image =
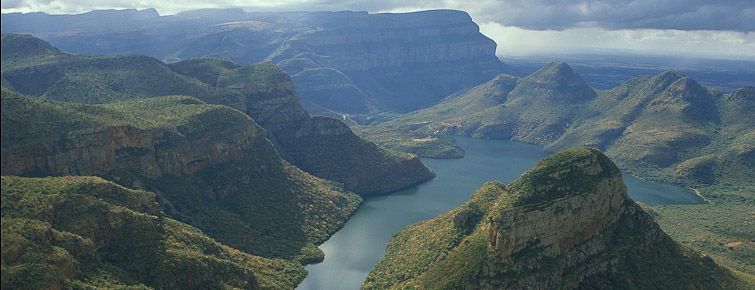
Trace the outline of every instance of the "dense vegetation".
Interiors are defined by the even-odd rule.
[[[389,193],[431,179],[434,175],[414,156],[381,148],[356,136],[341,120],[323,117],[310,117],[301,106],[288,76],[272,64],[262,63],[252,66],[238,66],[226,61],[214,59],[194,59],[171,64],[171,68],[183,74],[195,77],[209,84],[241,92],[245,96],[246,112],[273,134],[276,143],[290,161],[300,168],[317,176],[342,183],[345,189],[354,191],[361,195],[372,195]]]
[[[666,72],[653,76],[633,78],[610,90],[592,90],[565,63],[555,62],[522,79],[501,75],[486,83],[448,98],[439,104],[375,126],[363,126],[354,130],[364,138],[396,150],[412,152],[421,156],[440,158],[457,157],[446,153],[460,151],[447,138],[454,135],[469,135],[480,138],[507,139],[545,145],[547,150],[555,151],[575,146],[587,145],[603,150],[626,172],[643,178],[692,188],[706,199],[706,205],[680,206],[678,210],[658,210],[661,225],[676,239],[688,242],[690,233],[718,233],[699,235],[700,242],[689,243],[690,247],[706,252],[728,266],[755,275],[751,267],[744,267],[752,257],[752,249],[739,247],[740,251],[722,251],[723,245],[743,240],[754,240],[755,236],[751,231],[735,237],[720,231],[709,231],[710,221],[724,229],[733,230],[750,223],[748,215],[729,215],[727,209],[752,207],[755,202],[755,121],[755,88],[748,87],[724,94],[702,87],[693,80],[677,72]],[[679,225],[662,221],[690,218],[682,209],[709,212],[695,216],[692,222]]]
[[[128,189],[96,177],[68,177],[24,178],[2,176],[2,288],[48,289],[97,287],[102,288],[180,288],[184,289],[215,288],[258,288],[276,289],[293,287],[306,274],[299,263],[250,255],[220,244],[194,227],[162,215],[155,193]]]
[[[364,285],[367,289],[452,289],[522,285],[537,288],[561,287],[565,285],[580,288],[662,288],[667,289],[746,288],[754,282],[720,268],[711,260],[674,242],[660,230],[650,217],[627,197],[623,184],[611,180],[621,180],[618,168],[605,156],[592,149],[573,149],[547,157],[508,186],[490,181],[472,195],[467,203],[437,217],[405,228],[390,241],[384,258],[370,273]],[[591,214],[599,213],[599,207],[610,202],[618,205],[590,222]],[[588,227],[582,232],[540,230],[550,227],[570,228]],[[552,213],[570,216],[574,212],[579,214],[570,218],[552,217]],[[611,266],[602,263],[610,259]],[[570,199],[580,200],[569,204]],[[511,235],[509,239],[499,235]]]
[[[96,105],[50,101],[21,96],[4,88],[2,95],[2,175],[46,176],[51,175],[99,175],[125,185],[148,189],[157,193],[160,204],[168,216],[197,227],[219,242],[258,256],[286,259],[306,263],[322,259],[322,252],[315,247],[342,225],[360,203],[359,196],[341,191],[338,186],[305,173],[284,161],[259,127],[247,115],[224,106],[206,104],[194,98],[177,96],[143,99]],[[295,276],[292,280],[298,281],[303,277]]]
[[[270,138],[288,161],[311,174],[342,183],[345,189],[365,195],[384,194],[425,181],[434,176],[416,157],[384,150],[357,137],[339,121],[321,118],[310,118],[300,103],[290,78],[276,66],[268,63],[241,66],[224,60],[205,58],[184,61],[168,65],[154,58],[136,55],[116,56],[91,56],[66,54],[35,37],[9,34],[3,37],[3,65],[3,86],[29,96],[35,96],[45,99],[85,103],[105,103],[167,95],[179,95],[194,96],[207,103],[225,105],[243,111],[271,134]]]
[[[442,135],[469,135],[482,138],[507,139],[545,145],[547,149],[555,151],[575,146],[588,145],[604,151],[625,170],[640,177],[700,188],[703,195],[710,198],[752,199],[755,159],[755,124],[750,116],[755,112],[755,92],[753,88],[744,88],[725,95],[705,88],[685,76],[675,72],[666,72],[655,76],[634,78],[613,89],[597,92],[591,88],[564,62],[554,62],[529,76],[519,79],[511,76],[501,75],[486,83],[448,98],[440,104],[376,126],[362,127],[355,131],[361,135],[380,144],[387,143],[394,144],[392,148],[416,153],[426,157],[449,157],[445,152],[456,150]],[[427,140],[420,144],[414,140]]]

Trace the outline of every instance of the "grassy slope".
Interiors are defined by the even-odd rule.
[[[129,286],[164,288],[228,287],[240,288],[253,287],[251,283],[262,288],[292,288],[306,274],[299,263],[250,255],[220,244],[196,228],[169,218],[161,213],[154,193],[128,189],[96,177],[68,177],[24,178],[3,176],[2,181],[2,287],[38,288],[73,287],[118,287]]]

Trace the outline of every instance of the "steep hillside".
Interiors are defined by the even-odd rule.
[[[199,228],[218,241],[254,255],[311,261],[323,258],[321,253],[314,245],[322,242],[343,224],[361,201],[355,194],[344,192],[331,183],[312,176],[287,163],[264,135],[264,131],[243,113],[224,106],[209,105],[191,97],[161,97],[99,105],[56,102],[24,97],[3,89],[2,98],[2,175],[40,176],[83,175],[101,176],[123,185],[155,192],[163,209],[171,217]]]
[[[216,242],[198,229],[165,216],[161,211],[155,193],[128,189],[96,177],[69,177],[27,178],[2,176],[2,288],[9,289],[111,288],[136,287],[196,289],[209,287],[214,288],[278,289],[294,287],[306,273],[300,263],[250,255]]]
[[[299,93],[305,103],[339,112],[360,113],[379,111],[407,112],[432,105],[448,95],[481,83],[500,73],[513,71],[495,56],[496,44],[479,32],[479,28],[468,14],[462,11],[438,10],[403,13],[369,13],[362,11],[316,12],[246,12],[240,9],[208,9],[161,16],[152,9],[96,11],[74,15],[23,14],[19,13],[3,14],[2,27],[4,33],[27,33],[41,37],[66,51],[88,54],[112,54],[135,53],[148,55],[165,60],[184,60],[199,57],[219,57],[245,65],[270,60],[291,75]]]
[[[358,127],[354,131],[364,138],[390,148],[419,154],[426,157],[459,157],[445,152],[460,152],[448,139],[448,135],[469,135],[481,138],[507,139],[545,145],[547,149],[554,151],[585,145],[603,150],[625,170],[641,177],[708,189],[703,192],[707,197],[717,197],[719,191],[751,200],[753,189],[752,183],[755,164],[755,126],[750,116],[755,114],[753,88],[743,88],[726,95],[721,94],[703,87],[693,80],[677,72],[666,72],[653,76],[632,79],[613,89],[597,92],[587,86],[575,72],[562,62],[555,62],[522,79],[502,75],[474,88],[449,97],[439,104],[375,126]]]
[[[195,59],[171,64],[171,68],[183,74],[195,77],[209,84],[239,92],[243,95],[246,112],[256,120],[273,135],[276,143],[291,162],[300,168],[317,176],[342,183],[345,189],[364,195],[384,194],[431,179],[435,175],[415,156],[393,152],[380,148],[354,135],[349,127],[339,120],[323,117],[311,117],[306,113],[301,105],[288,75],[269,63],[263,63],[251,66],[236,66],[231,63],[214,59]]]
[[[384,194],[425,181],[433,177],[433,173],[421,163],[417,157],[389,152],[357,137],[339,121],[322,118],[311,118],[302,107],[288,75],[269,63],[241,66],[225,61],[214,59],[197,59],[167,65],[155,59],[144,56],[87,56],[61,54],[66,59],[3,69],[3,85],[25,94],[47,99],[89,103],[101,103],[165,95],[184,95],[195,96],[208,103],[225,105],[245,112],[272,134],[275,143],[281,150],[283,156],[296,166],[314,175],[342,183],[347,191],[355,191],[363,195]],[[26,36],[8,35],[8,39],[3,38],[3,45],[21,49],[44,45],[43,41]],[[2,59],[14,60],[15,50],[4,51]]]
[[[680,246],[662,231],[649,215],[628,197],[619,170],[605,155],[594,149],[578,148],[555,154],[541,161],[515,181],[508,185],[492,182],[479,189],[466,204],[435,218],[406,228],[396,235],[389,244],[385,257],[370,273],[363,287],[370,289],[403,288],[438,289],[506,289],[539,288],[548,289],[597,288],[644,289],[655,288],[674,289],[747,288],[743,284],[709,258]]]

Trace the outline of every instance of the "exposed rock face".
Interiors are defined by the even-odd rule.
[[[268,60],[280,66],[292,76],[297,90],[305,103],[312,103],[338,112],[359,113],[384,110],[406,112],[431,105],[452,93],[481,83],[502,72],[512,72],[495,56],[496,44],[479,32],[479,28],[464,11],[438,10],[409,13],[324,12],[248,13],[241,10],[199,10],[163,17],[146,11],[122,11],[123,26],[119,26],[101,12],[77,15],[7,14],[3,16],[3,32],[29,33],[43,38],[67,51],[92,54],[139,53],[165,59],[211,56],[226,58],[238,63],[247,64]],[[101,31],[98,24],[107,25],[107,33]],[[105,11],[117,15],[119,11]],[[57,25],[43,25],[55,21]]]
[[[342,183],[345,189],[364,195],[384,194],[429,180],[435,175],[415,156],[387,151],[359,138],[341,121],[325,117],[311,117],[304,110],[294,89],[290,78],[276,67],[268,63],[240,67],[230,63],[213,59],[195,59],[171,64],[171,68],[181,73],[195,77],[209,84],[241,92],[243,101],[242,109],[272,134],[275,142],[282,150],[283,155],[294,164],[306,171],[317,176]]]
[[[327,179],[343,182],[345,188],[356,192],[364,196],[383,194],[405,188],[430,179],[434,177],[434,173],[424,166],[418,157],[408,154],[395,152],[383,149],[354,135],[350,128],[340,121],[324,117],[312,117],[295,131],[283,133],[278,139],[281,145],[286,151],[292,162],[304,170]]]
[[[57,51],[43,41],[30,36],[8,35],[3,37],[3,45],[14,48],[13,51],[3,51],[3,85],[27,94],[49,99],[88,103],[104,103],[164,95],[188,95],[195,96],[209,103],[225,105],[245,112],[270,133],[266,135],[276,144],[282,155],[297,166],[317,164],[306,168],[309,173],[343,183],[347,190],[364,190],[359,194],[382,194],[425,181],[434,175],[415,157],[392,154],[367,143],[355,136],[339,121],[320,118],[312,119],[302,106],[289,76],[274,65],[269,63],[241,66],[228,61],[204,58],[168,64],[147,56],[122,56],[106,57],[71,55]],[[23,58],[13,52],[27,48],[33,51],[38,51],[37,47],[48,47],[41,56]],[[343,132],[342,136],[319,132],[304,133],[303,128],[314,130],[318,127],[334,128]],[[399,170],[397,174],[407,178],[391,180],[379,175],[372,175],[367,167],[379,172],[392,172]],[[307,134],[309,148],[301,149],[300,134]],[[234,128],[219,128],[220,132],[233,133]],[[359,155],[372,156],[362,162],[357,162]],[[288,152],[307,152],[293,158]],[[368,189],[367,184],[386,184]],[[351,160],[346,167],[340,159]],[[95,140],[112,136],[92,136]]]
[[[432,289],[553,289],[644,288],[732,287],[734,279],[709,258],[687,251],[668,237],[643,210],[628,197],[619,170],[605,155],[594,149],[580,148],[558,153],[541,161],[521,177],[507,186],[488,184],[475,193],[469,203],[451,212],[403,230],[389,244],[386,256],[369,275],[365,288],[393,288],[412,287]],[[459,227],[461,219],[471,208],[482,209],[485,214],[473,231],[448,231],[448,225]],[[440,246],[427,248],[426,241]]]
[[[124,185],[147,189],[156,193],[164,210],[172,217],[200,228],[218,241],[255,255],[290,259],[300,255],[303,261],[322,259],[314,248],[343,224],[361,201],[355,194],[343,192],[339,187],[303,172],[284,161],[272,143],[265,137],[264,130],[243,113],[224,106],[209,105],[190,97],[164,97],[101,105],[91,105],[53,102],[25,97],[3,90],[2,131],[2,174],[29,176],[90,175],[102,176]]]
[[[259,129],[252,126],[239,126],[222,127],[217,133],[229,136],[220,144],[214,135],[199,136],[195,139],[188,139],[174,132],[161,129],[142,129],[125,126],[108,127],[101,131],[76,135],[65,136],[53,144],[47,143],[40,143],[30,146],[6,147],[13,153],[3,154],[2,175],[106,175],[113,170],[133,170],[137,168],[144,177],[155,178],[165,175],[193,175],[211,165],[240,159],[245,151],[252,149],[267,149],[267,154],[275,152],[270,148],[255,148],[255,139],[259,137]]]

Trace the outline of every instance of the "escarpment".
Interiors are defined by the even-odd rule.
[[[501,73],[514,72],[495,56],[496,43],[479,32],[479,27],[465,11],[436,10],[407,13],[368,13],[364,11],[315,12],[246,12],[239,9],[190,11],[164,16],[150,14],[135,18],[132,11],[96,11],[83,15],[67,15],[64,20],[55,15],[39,14],[6,14],[3,18],[3,32],[31,34],[42,38],[66,51],[87,54],[114,54],[135,53],[148,55],[164,60],[185,60],[200,57],[218,57],[245,65],[265,61],[273,62],[291,75],[303,102],[338,112],[361,113],[380,111],[408,112],[430,106],[453,93],[479,84]],[[122,22],[115,24],[105,14],[121,15]],[[100,27],[109,27],[103,32]]]
[[[10,35],[3,37],[3,44],[15,50],[3,52],[3,84],[20,92],[43,98],[84,103],[107,103],[172,94],[194,96],[208,103],[228,106],[244,112],[262,126],[282,157],[313,175],[341,183],[346,190],[364,194],[383,194],[429,180],[434,175],[415,157],[388,152],[358,138],[340,121],[322,118],[311,118],[302,106],[289,76],[274,65],[267,63],[241,66],[225,60],[204,58],[168,64],[146,56],[115,56],[111,57],[72,55],[56,50],[43,41],[29,36]],[[161,156],[162,163],[175,161],[175,168],[197,168],[207,163],[206,156],[196,156],[186,150],[173,154],[187,160]],[[245,128],[235,135],[237,128],[233,125],[215,128],[218,138],[235,138],[225,136],[237,136],[240,140],[228,140],[228,146],[234,146],[245,138]],[[36,56],[40,63],[29,62],[12,51],[27,48],[47,54]],[[169,133],[148,131],[136,132],[130,129],[137,135],[148,135],[157,138],[170,138]],[[319,127],[341,130],[344,134],[329,134],[315,129]],[[129,146],[129,140],[117,140],[126,142],[119,148],[112,148],[110,155]],[[73,157],[87,159],[86,153],[69,152]],[[393,172],[403,178],[385,178],[384,173]],[[360,155],[371,156],[361,162],[356,162]],[[92,138],[115,138],[119,136],[94,136]],[[302,135],[307,134],[306,143],[302,141]],[[37,47],[47,47],[50,49],[33,49]],[[379,183],[381,187],[370,187]],[[379,174],[371,174],[370,169]],[[41,164],[47,161],[37,160]],[[73,174],[77,168],[71,168]],[[202,142],[199,137],[195,142]]]
[[[440,289],[520,289],[527,288],[546,289],[643,288],[724,288],[737,286],[734,278],[711,259],[686,249],[672,240],[658,226],[648,214],[628,197],[619,170],[605,155],[594,149],[577,148],[555,154],[541,161],[511,184],[489,183],[476,192],[467,204],[433,219],[405,228],[390,241],[385,258],[370,272],[364,287],[377,289],[410,287]]]
[[[378,147],[358,137],[341,121],[325,117],[311,117],[304,110],[300,103],[291,80],[286,74],[273,65],[266,63],[241,67],[227,62],[214,59],[195,59],[170,65],[176,71],[202,79],[207,83],[240,92],[243,96],[245,111],[273,135],[275,143],[281,148],[284,157],[300,168],[316,176],[343,183],[345,189],[364,195],[384,194],[431,179],[434,175],[417,157],[389,151]]]
[[[311,176],[286,162],[252,119],[241,112],[223,106],[209,105],[191,97],[162,97],[99,105],[54,102],[25,97],[3,89],[2,104],[2,174],[28,176],[95,175],[105,177],[120,184],[155,192],[165,212],[174,218],[198,227],[220,242],[258,256],[293,259],[300,256],[303,262],[322,259],[315,247],[342,225],[358,206],[360,199],[330,182]]]

